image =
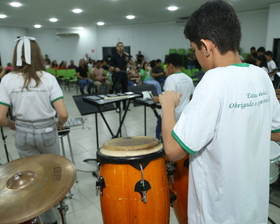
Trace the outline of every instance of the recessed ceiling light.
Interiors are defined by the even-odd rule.
[[[167,8],[169,11],[175,11],[179,8],[175,6],[171,6]]]
[[[102,22],[97,22],[98,27],[99,26],[102,26],[106,23]]]
[[[76,29],[81,30],[85,29],[83,28],[85,27],[79,27]]]
[[[22,4],[18,2],[13,2],[9,4],[13,7],[20,7]]]
[[[35,28],[41,28],[41,25],[39,24],[34,25]]]
[[[80,9],[73,9],[72,11],[75,13],[81,13],[83,11]]]
[[[129,15],[125,17],[128,19],[134,19],[136,17],[133,15]]]
[[[6,18],[7,16],[3,14],[0,14],[0,18]]]
[[[50,18],[49,21],[52,22],[57,22],[57,19],[55,18]]]

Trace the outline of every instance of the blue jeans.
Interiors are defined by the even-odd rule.
[[[16,120],[16,124],[15,143],[17,149],[20,157],[24,157],[39,154],[55,154],[60,155],[60,149],[58,133],[55,118],[50,118],[44,119],[38,121],[34,121]],[[43,223],[50,224],[54,223],[56,221],[55,208],[51,208],[40,216],[43,222]]]
[[[84,91],[84,88],[87,84],[88,86],[87,90],[89,94],[91,91],[92,86],[93,88],[93,82],[92,80],[88,78],[87,80],[81,79],[78,80],[79,83],[81,83],[80,90],[83,95]]]
[[[197,67],[194,65],[188,65],[188,69],[195,69]]]
[[[153,84],[155,87],[157,91],[157,92],[159,96],[162,92],[162,91],[161,87],[158,81],[154,80],[147,80],[142,82],[145,84]]]

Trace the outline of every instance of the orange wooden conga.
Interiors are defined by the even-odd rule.
[[[189,168],[188,170],[189,162],[189,158],[188,153],[184,158],[180,160],[175,162],[167,161],[168,166],[169,174],[171,173],[171,177],[170,175],[169,178],[170,191],[176,195],[176,197],[172,204],[174,211],[174,212],[179,223],[180,224],[187,224],[188,222],[187,212],[188,202],[188,184],[189,174],[188,176]]]
[[[99,176],[96,185],[99,190],[102,215],[104,224],[114,224],[118,223],[125,224],[141,224],[145,223],[150,224],[156,223],[161,224],[168,224],[170,216],[170,203],[169,188],[166,173],[166,169],[163,149],[161,144],[157,139],[152,137],[137,136],[135,137],[128,137],[112,139],[104,143],[100,151],[97,152],[97,158],[100,164],[100,169]]]

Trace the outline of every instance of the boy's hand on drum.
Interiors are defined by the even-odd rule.
[[[159,95],[159,100],[161,105],[165,104],[168,105],[173,106],[174,108],[178,105],[180,101],[180,97],[182,96],[182,93],[178,93],[177,95],[174,91],[167,91],[163,92],[163,93]]]

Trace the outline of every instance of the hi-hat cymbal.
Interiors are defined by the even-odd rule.
[[[34,218],[48,210],[62,200],[70,190],[73,185],[76,178],[76,173],[75,168],[71,161],[64,157],[59,155],[49,154],[42,154],[25,157],[15,160],[1,166],[0,167],[0,224],[17,224]]]

